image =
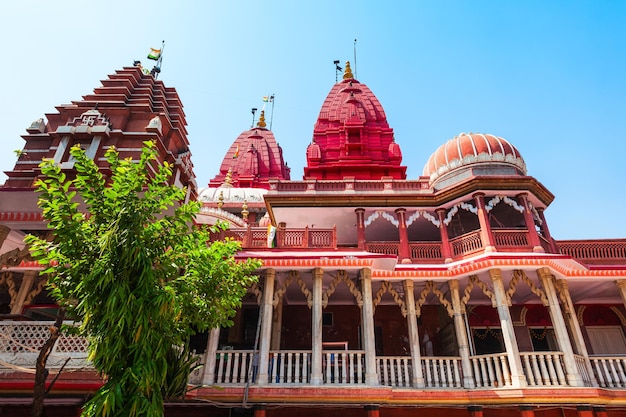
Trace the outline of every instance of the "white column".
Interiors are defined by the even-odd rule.
[[[577,319],[573,303],[569,292],[567,280],[558,280],[557,282],[560,287],[560,291],[563,296],[563,302],[565,306],[565,313],[564,318],[566,319],[573,338],[574,344],[579,355],[580,355],[584,358],[585,364],[592,386],[597,387],[598,385],[585,343],[580,326]]]
[[[378,377],[376,369],[375,335],[374,330],[374,316],[371,279],[371,269],[365,268],[360,271],[361,290],[363,301],[363,306],[361,311],[362,317],[361,321],[362,331],[363,345],[365,352],[365,384],[372,386],[378,385]]]
[[[405,299],[407,314],[407,319],[409,343],[411,356],[413,373],[412,386],[417,388],[421,388],[425,387],[421,362],[420,343],[414,297],[414,285],[413,281],[408,279],[404,281]]]
[[[494,296],[495,296],[497,309],[501,324],[501,329],[511,373],[512,387],[525,387],[527,384],[522,365],[518,347],[506,296],[502,279],[502,274],[500,269],[491,269],[488,271],[492,280]]]
[[[257,385],[263,385],[268,384],[269,350],[271,335],[273,304],[275,273],[274,269],[268,268],[265,274],[265,282],[260,313],[261,315],[261,329],[259,337],[259,353],[258,361],[259,367]]]
[[[475,388],[475,384],[473,376],[473,370],[470,358],[469,344],[465,322],[463,315],[459,291],[459,283],[457,279],[448,280],[448,285],[450,289],[453,309],[453,317],[456,335],[463,372],[463,386],[470,389]]]
[[[568,382],[571,386],[580,387],[584,386],[584,382],[578,370],[575,359],[574,354],[562,314],[560,304],[554,286],[553,277],[549,269],[544,267],[537,270],[537,274],[541,281],[548,303],[549,310],[553,327],[558,343],[560,349],[563,353],[563,360]]]
[[[311,385],[319,385],[323,384],[322,362],[322,284],[324,272],[322,268],[315,268],[312,273],[313,281],[313,285],[312,292],[313,296],[312,305],[312,347],[311,370]]]
[[[203,378],[202,385],[207,386],[211,386],[215,384],[215,372],[217,349],[218,349],[220,333],[220,328],[219,327],[210,330],[207,345],[205,356],[205,368]]]
[[[15,300],[11,300],[11,314],[21,314],[24,306],[24,303],[32,287],[33,282],[35,278],[38,274],[38,271],[30,270],[24,272],[22,282],[15,298]]]

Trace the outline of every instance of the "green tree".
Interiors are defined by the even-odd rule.
[[[48,283],[51,293],[70,316],[81,323],[78,331],[89,340],[89,359],[106,380],[102,388],[84,405],[83,416],[163,416],[163,400],[169,393],[179,391],[168,382],[168,373],[180,376],[180,369],[189,369],[188,340],[193,333],[229,324],[248,286],[257,279],[252,273],[261,265],[258,260],[236,261],[233,256],[240,247],[238,242],[228,240],[208,243],[216,227],[208,229],[193,226],[194,217],[199,211],[199,202],[182,203],[186,191],[170,184],[172,169],[169,163],[158,164],[155,143],[146,142],[139,160],[121,159],[114,148],[105,152],[111,173],[106,177],[78,146],[69,150],[75,161],[76,177],[70,180],[52,160],[43,160],[41,167],[43,178],[36,183],[40,207],[54,235],[52,242],[32,236],[27,237],[33,256],[42,264],[47,265]],[[178,363],[171,364],[171,358],[178,358]]]

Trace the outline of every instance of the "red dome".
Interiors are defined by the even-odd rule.
[[[262,114],[259,122],[255,128],[242,132],[233,143],[227,152],[220,167],[220,173],[209,182],[209,187],[218,187],[223,184],[229,169],[232,174],[232,185],[239,188],[248,187],[269,189],[269,179],[274,178],[284,180],[290,180],[290,169],[283,160],[282,150],[271,131],[265,128],[264,115]]]
[[[432,154],[424,168],[423,175],[430,177],[431,183],[441,177],[462,167],[486,164],[513,167],[518,175],[526,175],[526,165],[519,151],[506,139],[489,134],[469,134],[461,133],[441,146]]]
[[[394,143],[393,129],[389,127],[383,107],[369,88],[354,78],[350,69],[350,64],[346,63],[344,78],[333,86],[323,104],[314,128],[313,140],[307,151],[307,165],[304,170],[304,178],[340,180],[346,177],[369,180],[390,177],[397,179],[406,179],[406,167],[400,165],[402,156],[399,146]]]

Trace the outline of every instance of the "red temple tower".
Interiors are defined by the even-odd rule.
[[[399,146],[394,140],[393,129],[389,127],[383,107],[369,88],[355,79],[347,61],[343,80],[334,85],[323,104],[314,128],[312,143],[307,148],[307,165],[304,170],[304,179],[334,180],[352,177],[358,180],[373,180],[389,177],[393,179],[406,179],[406,166],[401,166],[402,154]]]

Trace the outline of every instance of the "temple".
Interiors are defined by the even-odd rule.
[[[184,401],[166,404],[167,416],[316,416],[439,416],[606,417],[626,414],[626,239],[561,240],[549,233],[547,209],[555,197],[539,180],[529,175],[520,149],[506,139],[489,133],[460,133],[409,163],[424,165],[422,176],[407,179],[400,144],[415,138],[395,138],[380,102],[367,86],[355,79],[347,62],[343,79],[332,86],[313,127],[311,143],[303,145],[307,163],[300,180],[293,180],[282,151],[262,113],[257,125],[242,132],[233,142],[207,186],[196,186],[182,106],[175,90],[132,66],[110,75],[95,92],[36,121],[26,130],[24,149],[0,192],[0,408],[19,416],[32,400],[34,363],[57,308],[47,292],[41,266],[32,261],[22,240],[26,233],[47,233],[32,185],[42,158],[52,158],[71,176],[73,165],[67,151],[73,143],[81,143],[98,163],[107,147],[114,145],[128,156],[137,156],[144,140],[157,140],[160,159],[176,166],[173,183],[188,189],[188,196],[203,203],[198,224],[226,221],[231,227],[216,238],[234,238],[243,244],[237,257],[262,259],[258,283],[249,289],[232,327],[212,330],[191,340],[203,366],[190,376],[191,389]],[[72,415],[101,382],[87,361],[85,340],[63,334],[47,363],[53,375],[70,358],[47,397],[47,409],[55,415]]]

